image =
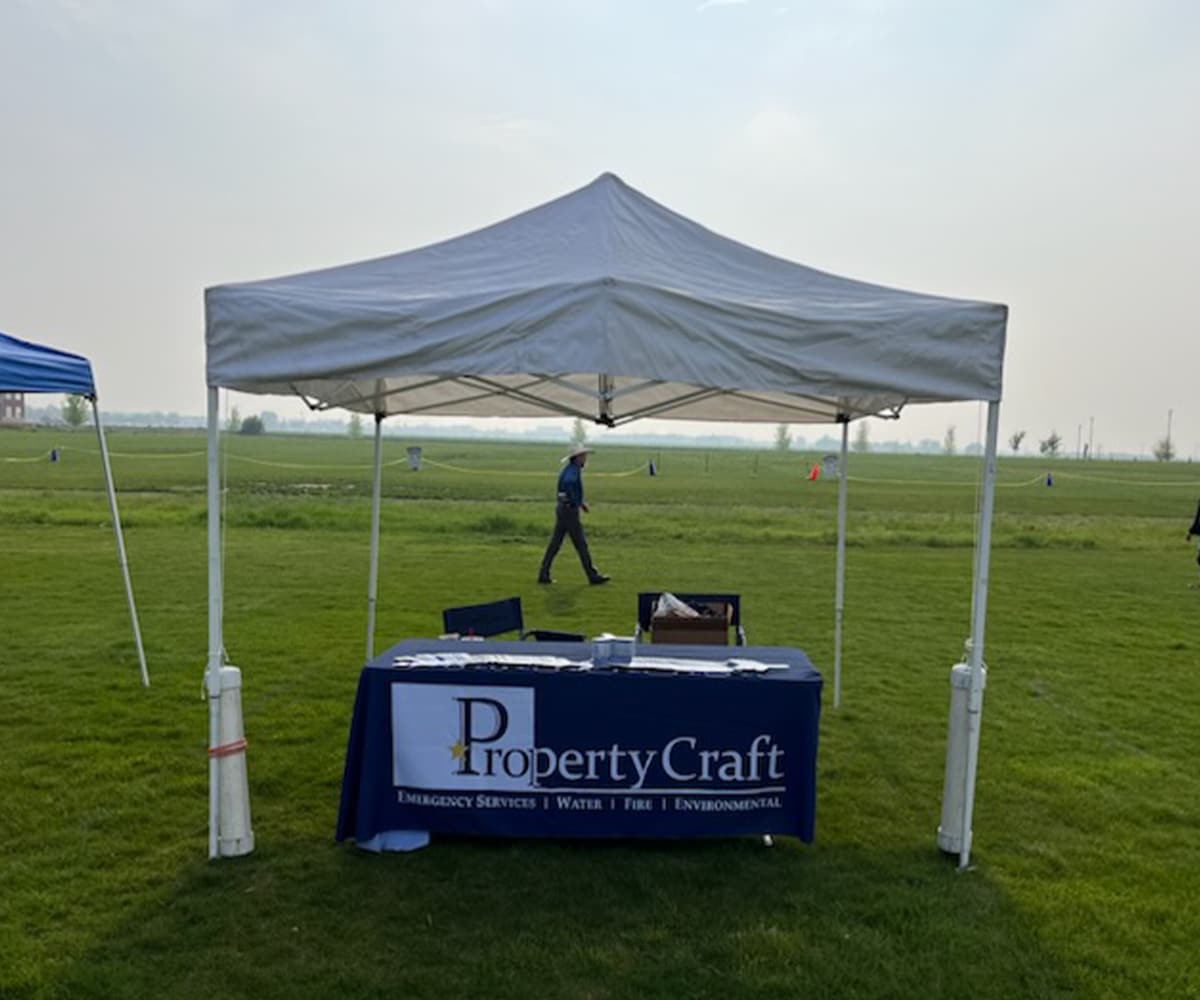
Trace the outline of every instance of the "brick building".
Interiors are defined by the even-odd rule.
[[[24,394],[20,392],[0,392],[0,423],[22,423],[25,419],[25,409]]]

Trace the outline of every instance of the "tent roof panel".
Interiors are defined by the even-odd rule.
[[[90,362],[81,356],[18,339],[0,332],[0,390],[6,391],[95,395],[95,387]]]
[[[1000,398],[1007,307],[908,292],[843,278],[787,261],[710,232],[606,174],[584,188],[497,224],[432,246],[369,261],[262,281],[209,288],[206,299],[209,384],[254,392],[301,392],[323,405],[352,406],[372,413],[431,412],[462,415],[522,415],[509,387],[488,397],[455,389],[454,378],[538,375],[563,379],[632,378],[666,385],[662,399],[676,394],[673,383],[713,392],[689,399],[687,419],[777,420],[778,407],[730,406],[729,392],[823,400],[813,413],[846,413],[848,399],[895,402]],[[630,395],[589,415],[624,420],[646,401]],[[519,401],[539,414],[559,408],[552,396],[538,396],[541,404]],[[418,394],[396,391],[398,384],[426,383],[441,379]],[[685,417],[684,409],[666,409],[656,415]]]

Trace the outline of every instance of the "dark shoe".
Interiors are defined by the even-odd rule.
[[[539,575],[537,579],[537,584],[552,584],[554,580],[550,577],[545,575]]]
[[[609,582],[610,578],[609,576],[602,574],[598,574],[588,579],[591,585],[600,585]]]

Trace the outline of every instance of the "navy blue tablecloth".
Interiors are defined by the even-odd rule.
[[[822,680],[802,651],[783,647],[652,646],[646,654],[720,660],[733,656],[789,665],[765,675],[705,676],[610,670],[556,671],[533,668],[394,668],[396,655],[449,652],[589,656],[589,644],[404,640],[362,669],[350,729],[336,839],[364,842],[390,829],[521,837],[679,837],[788,833],[810,842],[814,834],[816,759]]]

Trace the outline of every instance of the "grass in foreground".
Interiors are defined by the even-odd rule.
[[[936,850],[948,684],[969,611],[973,488],[926,482],[970,480],[974,463],[855,458],[852,506],[843,709],[822,719],[816,845],[762,849],[754,839],[658,844],[437,840],[431,849],[406,857],[369,857],[331,843],[345,739],[364,640],[367,490],[347,472],[342,493],[300,491],[313,470],[277,469],[273,483],[237,482],[229,498],[227,645],[243,673],[256,853],[237,862],[206,862],[204,530],[197,471],[182,467],[161,477],[122,458],[115,472],[145,494],[121,498],[154,687],[141,691],[98,479],[64,482],[40,464],[19,482],[0,478],[0,598],[6,639],[0,658],[0,837],[0,996],[535,996],[1007,996],[1186,997],[1200,991],[1193,955],[1200,919],[1200,780],[1196,778],[1200,595],[1182,536],[1196,489],[1078,481],[1001,491],[987,652],[990,665],[976,825],[976,870],[961,876]],[[531,623],[590,631],[631,626],[637,589],[739,589],[752,642],[801,644],[831,680],[833,484],[805,485],[788,465],[742,456],[663,455],[663,478],[588,476],[593,546],[613,585],[588,589],[566,551],[550,591],[531,583],[549,523],[554,453],[462,444],[455,465],[495,472],[395,474],[385,519],[380,640],[437,632],[443,605],[519,592]],[[113,451],[167,451],[175,435],[115,435]],[[1162,479],[1163,468],[1087,467],[1116,478]],[[293,462],[292,442],[263,440],[263,461]],[[1001,480],[1028,480],[1038,468],[1005,462]],[[613,455],[613,472],[634,466],[637,455]],[[323,442],[330,462],[354,458]]]

